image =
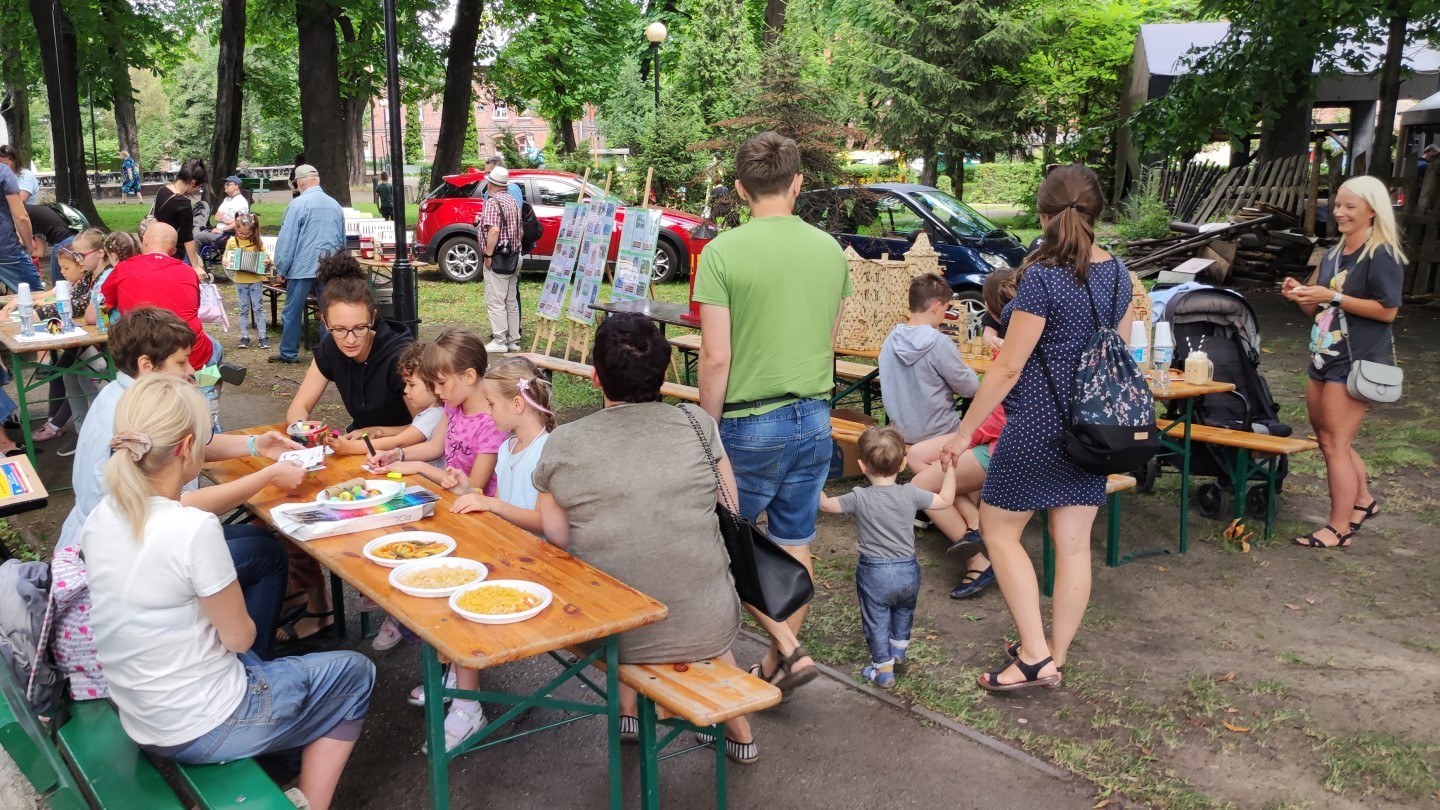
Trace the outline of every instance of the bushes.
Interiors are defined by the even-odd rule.
[[[897,162],[885,165],[867,164],[851,164],[843,166],[842,170],[850,182],[856,184],[891,182],[916,182],[913,173],[902,163]]]
[[[1032,202],[1040,180],[1042,167],[1039,163],[1014,162],[973,164],[965,166],[964,200],[970,203],[1020,205]]]
[[[1163,202],[1154,193],[1147,189],[1143,193],[1138,189],[1122,203],[1116,218],[1116,234],[1125,241],[1160,238],[1170,234],[1171,213]]]

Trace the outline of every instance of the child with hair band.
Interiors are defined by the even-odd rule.
[[[896,484],[896,477],[905,464],[905,442],[899,431],[892,427],[871,427],[862,434],[858,443],[860,467],[872,486],[859,487],[839,497],[820,495],[819,508],[824,512],[849,514],[855,519],[859,542],[859,557],[855,577],[866,641],[872,661],[861,673],[870,683],[887,690],[895,685],[895,665],[903,663],[909,643],[920,583],[920,568],[915,552],[913,518],[915,511],[950,507],[955,498],[955,468],[946,467],[940,493],[934,495],[911,484]]]
[[[227,258],[230,251],[237,250],[258,256],[256,270],[234,270],[232,277],[236,291],[240,337],[238,348],[247,350],[250,346],[247,317],[253,322],[258,338],[258,347],[262,349],[270,348],[264,311],[263,290],[263,281],[271,263],[260,236],[259,216],[249,212],[236,215],[234,220],[235,232],[224,245],[224,253]]]
[[[524,358],[514,357],[502,361],[488,371],[481,384],[496,427],[513,435],[500,447],[496,469],[497,494],[493,496],[471,491],[457,499],[450,509],[455,513],[489,512],[521,528],[539,534],[542,530],[540,515],[535,507],[538,496],[532,477],[546,441],[555,425],[555,417],[550,407],[550,387],[533,364]],[[478,701],[455,699],[449,708],[444,725],[446,749],[452,750],[485,725],[485,717]],[[455,689],[479,690],[479,670],[452,666],[446,674],[447,683],[453,679]],[[423,686],[415,686],[408,699],[413,704],[424,705]],[[449,476],[459,478],[459,471],[451,469]]]
[[[485,345],[474,333],[462,328],[453,327],[445,329],[421,354],[421,376],[444,406],[444,413],[434,438],[409,448],[401,447],[376,452],[366,460],[380,475],[393,471],[405,474],[418,474],[461,495],[477,489],[488,495],[496,494],[494,475],[498,453],[505,438],[491,418],[481,383],[488,366]],[[445,466],[443,470],[427,462],[443,457]]]

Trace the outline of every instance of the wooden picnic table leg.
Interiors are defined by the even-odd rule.
[[[39,471],[36,462],[35,444],[32,438],[32,430],[29,413],[28,400],[28,394],[33,389],[26,386],[26,376],[27,366],[33,367],[39,365],[26,360],[26,353],[15,352],[12,356],[13,361],[12,366],[17,394],[17,403],[20,425],[25,452],[33,468]]]
[[[433,647],[422,641],[422,687],[425,698],[423,710],[424,721],[423,725],[427,748],[427,763],[432,807],[436,810],[448,810],[450,803],[448,784],[448,754],[446,750],[444,730],[445,709],[443,693],[443,668]]]
[[[618,651],[618,636],[612,635],[605,639],[605,650],[606,664],[605,671],[607,714],[607,729],[610,794],[610,803],[612,810],[624,810],[621,759],[620,720],[620,693]],[[649,726],[654,734],[653,717]],[[642,730],[646,725],[642,722]]]

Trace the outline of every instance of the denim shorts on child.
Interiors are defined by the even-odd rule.
[[[829,402],[819,399],[802,399],[763,414],[723,419],[720,426],[722,444],[734,470],[739,492],[740,511],[744,517],[754,521],[762,511],[767,515],[767,530],[772,539],[782,545],[806,545],[814,539],[818,498],[829,470],[833,448],[831,436]]]
[[[909,642],[921,578],[919,563],[915,557],[895,558],[880,558],[861,556],[858,560],[855,579],[862,617],[863,627],[872,662],[882,663],[892,658],[891,641]]]
[[[346,740],[357,739],[361,723],[367,712],[375,675],[374,663],[359,653],[348,651],[319,652],[263,662],[249,652],[240,655],[248,680],[245,698],[230,717],[213,730],[182,747],[154,752],[186,764],[227,762],[259,755],[299,749],[322,737]]]

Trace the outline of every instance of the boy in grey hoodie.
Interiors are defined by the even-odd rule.
[[[955,409],[954,396],[972,397],[978,388],[978,378],[974,371],[964,364],[955,341],[939,331],[952,295],[948,282],[936,274],[928,273],[913,278],[909,291],[910,316],[907,323],[897,325],[885,340],[879,360],[882,401],[890,422],[899,429],[908,445],[957,431],[961,416]]]

